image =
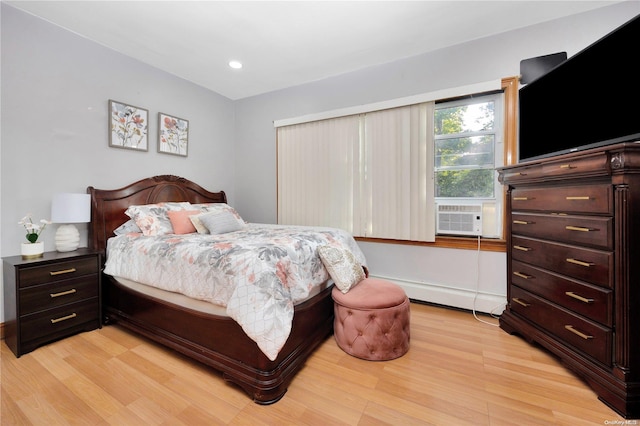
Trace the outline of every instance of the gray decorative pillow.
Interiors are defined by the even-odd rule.
[[[234,214],[228,211],[223,211],[219,212],[215,212],[199,215],[198,218],[203,225],[207,228],[210,234],[220,234],[237,231],[243,229],[243,227],[238,221]]]
[[[361,281],[365,279],[365,275],[362,267],[357,261],[350,250],[326,245],[318,247],[319,255],[325,267],[338,288],[342,293],[346,293],[354,286]]]

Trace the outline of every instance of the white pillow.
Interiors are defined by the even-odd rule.
[[[352,252],[346,249],[325,245],[318,247],[318,252],[322,262],[329,273],[335,284],[342,293],[346,293],[354,286],[366,278],[362,265],[359,264]]]

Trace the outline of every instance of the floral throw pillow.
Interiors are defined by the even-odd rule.
[[[129,207],[124,213],[132,219],[133,219],[144,235],[149,236],[164,235],[173,233],[173,228],[167,213],[170,210],[183,210],[188,209],[192,206],[187,202],[167,202],[162,203],[143,205],[134,205]]]

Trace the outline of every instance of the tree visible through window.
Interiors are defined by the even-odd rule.
[[[493,198],[495,194],[495,142],[496,138],[495,113],[495,100],[480,101],[476,99],[470,99],[462,102],[444,103],[436,106],[435,115],[435,153],[436,197],[457,198]]]

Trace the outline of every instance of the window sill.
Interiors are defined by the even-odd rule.
[[[388,239],[360,237],[354,237],[358,241],[381,243],[385,244],[412,245],[430,247],[449,248],[471,250],[478,250],[478,238],[472,237],[436,236],[436,242],[426,242]],[[506,241],[501,239],[480,238],[480,250],[494,252],[506,252]]]

